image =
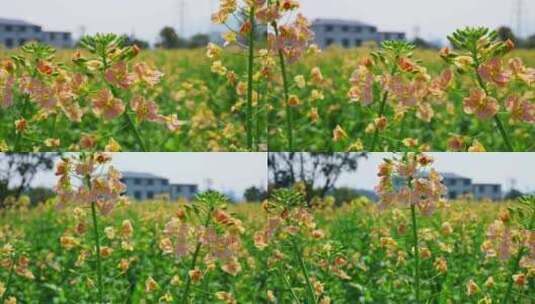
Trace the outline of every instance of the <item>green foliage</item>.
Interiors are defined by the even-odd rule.
[[[299,237],[291,237],[282,229],[273,231],[281,234],[278,241],[270,241],[268,247],[261,250],[254,246],[254,235],[264,223],[264,213],[259,204],[248,206],[229,206],[242,220],[246,228],[241,238],[244,246],[243,251],[242,271],[236,277],[217,270],[206,272],[203,281],[192,284],[190,295],[192,302],[216,303],[215,292],[230,291],[239,303],[267,303],[267,291],[271,290],[280,303],[293,303],[291,289],[302,302],[307,286],[291,240],[296,241],[311,282],[319,281],[323,285],[324,293],[335,303],[413,303],[412,265],[409,253],[413,244],[406,230],[410,215],[407,209],[389,210],[378,213],[373,204],[358,204],[334,209],[316,210],[310,209],[315,218],[316,228],[325,231],[325,239],[311,239],[302,232]],[[440,208],[432,217],[419,217],[420,246],[429,249],[432,256],[421,260],[421,299],[427,303],[477,303],[487,296],[495,302],[501,299],[507,287],[509,272],[504,269],[507,264],[497,258],[486,258],[480,248],[486,239],[486,227],[496,219],[501,208],[523,209],[524,217],[514,216],[526,220],[533,205],[533,198],[527,198],[519,204],[504,205],[499,203],[479,204],[472,202],[454,202],[447,208]],[[69,250],[61,246],[60,237],[71,234],[77,223],[72,209],[58,210],[51,203],[29,210],[1,210],[0,219],[2,249],[8,243],[14,248],[13,257],[16,261],[24,255],[29,261],[28,269],[36,276],[32,281],[15,273],[5,297],[14,296],[20,301],[43,303],[95,303],[94,256],[86,255],[94,250],[93,237],[90,231],[76,236],[81,244]],[[161,233],[166,222],[175,215],[177,204],[153,203],[136,204],[115,210],[109,217],[100,217],[101,246],[113,248],[111,256],[102,259],[103,279],[106,300],[110,302],[156,303],[168,293],[173,297],[171,303],[180,301],[193,254],[178,259],[161,253],[159,241],[167,235]],[[272,202],[283,208],[299,207],[304,203],[300,194],[288,190],[275,193]],[[514,285],[509,303],[530,303],[532,296],[529,291],[535,282],[531,276],[525,289]],[[225,197],[214,193],[201,193],[195,204],[208,208],[225,205]],[[131,221],[133,228],[132,251],[121,248],[120,231],[124,220]],[[474,280],[481,290],[476,294],[468,297],[465,286],[469,280]],[[447,262],[447,272],[436,271],[435,260],[442,256]],[[153,292],[146,292],[145,282],[150,275],[159,285]],[[112,227],[117,231],[114,239],[107,238],[103,232],[106,227]],[[0,281],[6,283],[10,272],[2,267]],[[118,266],[124,260],[130,261],[129,269],[122,271]],[[394,247],[385,246],[385,238],[391,238],[396,242]],[[485,281],[492,276],[495,283],[493,287],[485,287]],[[445,222],[452,226],[451,233],[443,233]],[[181,279],[181,284],[171,283],[175,274]],[[199,267],[204,267],[203,260],[198,260]],[[346,277],[342,279],[339,270],[343,270]]]
[[[491,58],[504,55],[511,50],[511,47],[507,46],[506,42],[500,40],[497,32],[484,27],[467,27],[465,28],[456,30],[452,35],[448,36],[448,39],[455,48],[461,51],[468,52],[473,56],[478,55],[478,59],[482,62]]]
[[[191,209],[198,218],[201,219],[209,217],[212,211],[219,208],[225,208],[228,206],[229,202],[228,198],[224,195],[218,192],[214,191],[208,191],[201,193],[197,194],[191,205],[186,205],[186,208]]]
[[[80,46],[88,51],[93,54],[101,55],[102,54],[107,54],[111,50],[117,49],[122,47],[126,41],[126,37],[118,35],[111,33],[101,34],[103,33],[98,33],[93,36],[86,35],[80,39]]]

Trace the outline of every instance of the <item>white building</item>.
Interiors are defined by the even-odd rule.
[[[70,32],[43,31],[41,26],[21,20],[13,19],[0,18],[0,44],[8,48],[14,48],[19,47],[30,41],[36,41],[43,42],[58,48],[69,48],[73,46],[72,36]]]
[[[172,200],[176,200],[182,198],[189,200],[192,200],[198,192],[198,186],[194,184],[170,184],[168,179],[164,177],[160,177],[149,173],[129,172],[122,172],[122,176],[121,180],[126,186],[126,190],[125,194],[130,197],[137,200],[148,200],[156,198],[157,196],[166,195]]]
[[[336,44],[347,48],[360,46],[365,42],[371,41],[380,42],[387,40],[405,40],[406,36],[405,33],[399,32],[379,32],[376,26],[360,22],[361,21],[353,21],[334,19],[317,19],[312,22],[312,29],[315,34],[315,43],[321,48],[325,48],[331,45]]]
[[[472,179],[468,178],[458,175],[454,173],[440,173],[443,177],[443,184],[447,187],[448,191],[448,199],[456,199],[469,194],[472,194]]]
[[[448,188],[447,199],[457,199],[466,196],[471,196],[475,199],[479,200],[488,199],[495,201],[503,199],[503,194],[501,184],[483,184],[473,183],[472,179],[453,173],[440,173],[443,178],[443,184]],[[404,179],[396,175],[393,179],[393,185],[395,189],[399,189],[407,184]],[[422,176],[426,175],[424,172]]]
[[[170,187],[170,192],[169,190],[171,200],[176,200],[180,198],[185,198],[189,200],[192,200],[198,192],[198,186],[195,184],[171,184]]]
[[[503,198],[502,189],[500,184],[485,184],[477,183],[472,185],[473,189],[474,198],[479,200],[483,199],[500,200]]]

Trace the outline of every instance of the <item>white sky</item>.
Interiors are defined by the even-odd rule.
[[[246,188],[253,186],[267,188],[267,157],[265,153],[112,153],[112,165],[122,171],[129,171],[150,173],[167,178],[173,183],[191,183],[198,184],[203,191],[211,179],[211,188],[227,193],[232,192],[240,198]],[[56,183],[57,179],[53,172],[39,174],[34,181],[33,186],[40,186],[51,187]]]
[[[517,0],[402,0],[301,0],[303,13],[309,18],[328,17],[359,20],[377,25],[380,30],[405,30],[411,38],[417,25],[420,29],[420,36],[430,40],[442,39],[457,28],[470,25],[481,25],[495,28],[500,25],[513,26],[514,5]],[[45,29],[68,30],[78,36],[83,25],[88,33],[102,32],[133,33],[142,38],[154,42],[160,29],[168,24],[178,29],[180,22],[180,0],[43,0],[0,0],[1,17],[22,19],[43,25]],[[183,0],[185,4],[184,16],[185,34],[189,35],[199,32],[210,32],[213,28],[210,21],[210,15],[218,6],[219,0]],[[535,0],[522,0],[524,4],[522,13],[524,22],[523,35],[535,33]]]
[[[516,180],[516,188],[522,191],[532,192],[535,191],[535,153],[428,153],[435,158],[434,168],[441,172],[449,172],[472,178],[474,182],[481,183],[500,183],[506,190],[510,189],[512,179]],[[359,163],[359,167],[356,173],[343,175],[336,186],[346,186],[354,188],[367,189],[372,190],[378,182],[377,171],[378,166],[385,157],[389,157],[393,154],[385,153],[374,153],[369,155],[368,160],[362,159]]]

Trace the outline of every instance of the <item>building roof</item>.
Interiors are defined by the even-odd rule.
[[[500,187],[503,185],[496,183],[474,183],[471,185],[476,186],[500,186]]]
[[[45,31],[45,33],[58,34],[67,34],[71,35],[71,32],[65,31]]]
[[[439,172],[440,174],[443,178],[456,179],[470,179],[470,178],[459,175],[455,173],[447,172]]]
[[[455,173],[447,172],[439,172],[440,175],[445,179],[472,179],[470,178],[459,175]],[[422,177],[426,177],[430,174],[429,173],[428,171],[420,171],[417,175],[417,176]],[[400,176],[395,175],[398,177]]]
[[[345,26],[343,25],[350,26],[359,26],[372,27],[376,28],[376,26],[359,21],[355,20],[332,19],[323,18],[319,18],[314,20],[313,19],[312,25],[326,25]]]
[[[397,34],[395,35],[401,34],[405,35],[405,32],[397,31],[380,31],[379,34]]]
[[[140,172],[124,171],[120,173],[122,173],[122,177],[125,178],[146,178],[159,179],[163,179],[168,180],[168,178],[162,177],[150,173]]]
[[[12,19],[4,18],[0,17],[0,24],[4,25],[25,26],[38,26],[38,25],[22,20],[16,19]]]

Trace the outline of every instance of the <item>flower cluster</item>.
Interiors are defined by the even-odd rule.
[[[379,183],[375,188],[380,197],[380,208],[385,208],[400,203],[418,207],[422,214],[429,215],[433,213],[436,208],[437,202],[441,201],[447,189],[442,182],[442,176],[432,168],[427,172],[422,171],[429,168],[433,161],[431,157],[425,154],[408,153],[400,159],[388,159],[379,166],[378,175],[380,179]]]
[[[239,235],[244,231],[240,220],[233,217],[221,209],[213,210],[212,219],[218,227],[188,224],[183,211],[177,212],[178,217],[174,217],[165,225],[164,232],[164,236],[160,241],[159,245],[161,250],[166,254],[173,254],[178,258],[184,258],[194,252],[196,244],[200,244],[206,251],[203,259],[206,264],[208,270],[213,270],[217,260],[222,262],[221,269],[230,274],[235,275],[241,271],[241,266],[238,261],[238,255],[241,249],[241,241]],[[217,232],[222,227],[226,230],[223,234]]]
[[[309,264],[324,270],[330,270],[338,279],[347,280],[349,276],[344,270],[347,265],[346,259],[340,254],[333,258],[329,256],[332,246],[323,241],[326,237],[326,232],[318,228],[311,208],[307,207],[299,190],[279,189],[273,193],[271,198],[262,204],[267,216],[266,222],[262,228],[254,233],[254,244],[257,249],[270,254],[265,265],[270,269],[279,269],[285,265],[284,273],[291,275],[303,275],[305,278],[304,282],[306,291],[303,297],[313,299],[319,303],[330,303],[330,299],[325,290],[323,284],[318,277],[310,276],[305,265],[305,258]],[[300,269],[295,269],[287,263],[294,255],[302,265]],[[316,252],[313,258],[311,252]],[[316,205],[322,205],[316,201]],[[299,188],[300,184],[295,186]]]
[[[535,80],[535,69],[525,67],[521,59],[516,57],[508,60],[508,64],[503,63],[505,60],[499,57],[494,57],[485,62],[481,63],[477,73],[481,80],[479,87],[470,90],[469,96],[464,99],[464,111],[468,114],[475,114],[481,119],[486,119],[493,118],[500,111],[500,103],[495,96],[502,95],[506,96],[503,100],[502,107],[510,114],[511,122],[521,122],[535,124],[535,104],[529,100],[529,94],[519,95],[519,88],[525,88],[530,87]],[[463,55],[456,55],[448,51],[448,60],[458,61]]]
[[[521,255],[519,262],[520,267],[530,270],[535,270],[535,232],[528,227],[524,227],[514,222],[514,218],[509,210],[502,209],[498,218],[488,226],[486,234],[486,240],[482,243],[481,248],[487,258],[497,257],[503,260],[508,260],[517,255]]]
[[[314,34],[310,28],[311,24],[302,14],[298,13],[294,21],[287,24],[280,24],[287,14],[298,9],[299,5],[295,0],[293,4],[287,4],[291,1],[275,2],[274,4],[265,9],[270,11],[269,17],[265,21],[273,26],[273,31],[268,33],[268,42],[269,48],[274,54],[278,55],[279,53],[283,54],[289,63],[296,62],[305,52],[310,45],[314,37]]]
[[[78,156],[73,156],[62,159],[57,165],[55,174],[59,177],[55,189],[58,196],[58,207],[62,207],[68,204],[73,203],[86,204],[95,203],[103,215],[109,214],[117,203],[124,203],[126,198],[122,196],[127,187],[121,182],[121,173],[109,164],[111,157],[104,153],[95,153],[86,155],[82,154]]]
[[[371,58],[365,58],[361,60],[350,78],[351,87],[347,95],[351,102],[358,102],[365,106],[369,106],[376,101],[381,102],[377,118],[367,126],[366,132],[376,134],[387,127],[388,120],[385,115],[387,104],[393,107],[396,121],[402,120],[411,110],[415,110],[415,116],[424,122],[430,123],[435,114],[434,105],[441,105],[447,102],[446,93],[453,80],[453,74],[450,69],[445,69],[434,79],[412,55],[413,46],[404,42],[386,41],[381,46],[381,50],[371,54]]]
[[[138,129],[143,121],[155,122],[165,125],[170,132],[176,132],[180,125],[176,114],[166,115],[161,114],[158,104],[154,101],[158,96],[157,86],[164,75],[145,62],[130,63],[141,52],[137,46],[123,46],[124,38],[109,34],[83,38],[80,45],[89,52],[90,56],[82,55],[82,51],[75,51],[70,64],[61,62],[55,58],[55,50],[43,44],[37,43],[29,43],[22,47],[22,55],[4,61],[0,67],[0,108],[7,111],[15,123],[16,135],[12,138],[8,137],[7,146],[13,150],[30,150],[69,147],[69,150],[93,150],[95,146],[81,146],[80,137],[71,139],[60,138],[56,125],[71,126],[98,126],[99,120],[112,126],[105,136],[98,127],[84,128],[82,133],[90,134],[94,137],[106,137],[108,144],[123,134],[113,126],[119,122],[114,122],[122,116],[129,121],[129,127],[133,133],[140,133]],[[138,136],[136,142],[143,151],[147,148]],[[120,149],[118,144],[113,148]],[[132,115],[137,119],[134,123]]]
[[[263,87],[262,80],[270,77],[269,64],[266,59],[268,54],[266,49],[257,49],[256,40],[262,40],[262,29],[264,25],[261,20],[262,12],[266,7],[267,0],[250,0],[246,1],[230,0],[221,0],[219,10],[212,15],[212,21],[217,24],[225,24],[229,30],[222,34],[223,47],[236,46],[247,51],[247,74],[244,81],[240,74],[229,68],[223,63],[221,47],[213,43],[208,43],[206,56],[212,61],[211,72],[222,77],[226,77],[228,86],[236,91],[231,98],[236,101],[230,112],[239,112],[245,105],[245,123],[244,127],[246,135],[247,146],[249,150],[253,150],[254,145],[257,151],[264,149],[263,138],[266,132],[261,132],[262,118],[260,114],[265,111],[265,106],[260,103],[260,97],[258,91]],[[234,28],[231,16],[240,23],[239,28]],[[262,60],[262,65],[257,64],[257,58]],[[256,132],[252,131],[256,124]]]

